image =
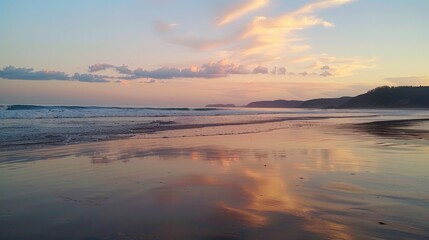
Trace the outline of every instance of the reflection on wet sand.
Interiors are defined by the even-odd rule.
[[[245,169],[240,169],[238,165],[230,174],[219,176],[186,176],[167,182],[163,186],[153,189],[152,195],[156,204],[166,205],[170,206],[174,205],[178,208],[183,208],[186,204],[182,202],[190,201],[182,193],[187,189],[200,189],[204,192],[208,190],[219,194],[204,193],[211,197],[208,203],[206,198],[201,201],[201,197],[193,195],[191,200],[209,204],[213,212],[207,215],[207,222],[216,222],[215,228],[223,227],[224,221],[231,222],[234,227],[230,231],[239,231],[238,227],[247,229],[249,235],[255,235],[272,239],[282,239],[286,236],[307,236],[312,238],[351,239],[349,227],[334,222],[324,221],[317,218],[317,211],[305,205],[305,201],[299,197],[294,188],[292,178],[289,183],[277,173],[278,169],[272,169],[268,172]],[[278,229],[277,226],[287,223],[292,227]],[[211,218],[222,218],[222,221],[216,221]],[[236,239],[229,235],[224,237]],[[234,236],[239,233],[234,232]]]
[[[402,140],[413,139],[425,140],[429,140],[429,132],[428,127],[429,119],[426,118],[422,119],[400,120],[377,121],[352,125],[358,131],[366,132],[380,137]]]
[[[16,239],[25,239],[34,236],[45,239],[55,239],[67,233],[73,239],[298,239],[425,239],[429,234],[428,216],[424,214],[429,208],[429,194],[427,190],[429,164],[424,160],[429,147],[424,143],[418,148],[407,151],[392,149],[382,151],[372,148],[374,139],[365,137],[333,134],[327,129],[308,129],[302,128],[247,135],[200,137],[177,139],[133,139],[59,147],[34,151],[21,151],[2,153],[0,171],[2,192],[0,202],[3,207],[0,213],[1,239],[16,235]],[[411,158],[414,165],[401,161],[404,156]],[[76,228],[80,229],[79,235],[74,232]]]

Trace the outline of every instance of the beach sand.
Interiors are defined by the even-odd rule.
[[[236,127],[221,126],[198,129],[180,129],[130,138],[88,143],[6,151],[0,152],[0,239],[304,239],[427,239],[429,235],[429,146],[427,121],[419,121],[396,125],[381,122],[366,125],[346,124],[339,126],[321,121],[300,121],[286,126],[267,126],[263,123],[243,126],[249,131],[240,130],[240,134],[233,134]]]

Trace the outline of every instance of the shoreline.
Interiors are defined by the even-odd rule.
[[[312,121],[335,119],[357,119],[375,117],[378,115],[360,115],[358,116],[316,116],[308,117],[304,116],[296,117],[270,117],[261,119],[236,121],[207,123],[194,123],[190,124],[185,123],[186,119],[180,119],[180,122],[162,118],[164,120],[153,120],[154,118],[149,118],[153,121],[145,122],[136,122],[134,121],[122,123],[120,127],[110,126],[104,129],[94,130],[98,126],[90,126],[89,132],[81,131],[67,133],[42,131],[38,134],[34,136],[27,136],[22,139],[0,143],[0,152],[4,152],[12,150],[32,149],[41,148],[48,146],[56,146],[76,144],[88,142],[96,142],[128,138],[132,138],[140,135],[151,134],[181,130],[202,129],[208,128],[231,127],[242,127],[250,125],[271,124],[287,122]],[[140,120],[147,120],[144,117]],[[233,134],[239,134],[239,131]],[[64,127],[59,125],[58,127]]]
[[[97,141],[85,141],[67,144],[49,144],[44,143],[25,146],[14,148],[0,148],[0,164],[15,163],[47,159],[50,158],[61,158],[74,155],[74,148],[77,152],[81,147],[91,149],[93,145],[97,149],[102,148],[104,144],[111,145],[117,143],[122,144],[129,141],[135,144],[140,141],[149,141],[153,142],[164,141],[175,141],[175,139],[197,139],[201,137],[237,137],[244,134],[261,134],[266,135],[274,131],[309,131],[325,131],[321,129],[340,130],[334,134],[347,135],[353,135],[357,133],[357,137],[372,136],[379,137],[383,140],[398,140],[402,141],[413,140],[418,140],[429,141],[429,128],[425,129],[409,129],[400,127],[410,127],[417,126],[418,123],[429,123],[429,118],[424,118],[393,120],[373,121],[361,123],[333,123],[323,124],[320,122],[313,122],[310,120],[337,119],[353,118],[351,117],[342,117],[286,118],[258,121],[253,122],[208,124],[196,124],[169,126],[168,125],[161,129],[151,129],[147,132],[141,133],[131,136],[119,136],[109,139],[105,139]],[[217,131],[211,134],[197,134],[188,131],[196,128],[200,129],[227,126],[236,126],[255,125],[255,129],[260,124],[272,123],[290,121],[296,123],[291,125],[277,128],[273,127],[261,130],[246,132],[224,133]],[[187,135],[178,134],[166,137],[160,133],[178,131],[183,130]],[[147,151],[134,149],[133,151],[142,152]],[[139,136],[145,136],[152,136],[148,137],[139,138]],[[395,134],[395,130],[400,131]],[[327,131],[331,134],[335,132]],[[32,149],[32,153],[27,151]],[[42,153],[48,153],[48,156]],[[34,157],[40,154],[40,157]],[[3,161],[7,158],[10,160]],[[362,118],[367,116],[359,116]],[[365,133],[364,135],[359,133]],[[92,151],[88,152],[92,154]]]

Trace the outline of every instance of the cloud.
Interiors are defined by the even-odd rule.
[[[326,65],[324,65],[324,66],[319,69],[321,70],[330,70],[330,67]]]
[[[163,67],[152,70],[146,70],[141,68],[133,69],[135,70],[130,69],[124,65],[119,67],[108,64],[98,64],[87,67],[92,72],[105,70],[108,69],[112,69],[124,75],[115,78],[129,80],[144,78],[159,79],[189,78],[213,78],[226,77],[230,75],[266,74],[285,75],[287,71],[285,67],[274,67],[271,71],[266,67],[260,65],[252,69],[249,66],[238,64],[226,59],[216,61],[212,61],[199,65],[193,65],[185,68],[169,67]]]
[[[77,80],[81,82],[89,82],[98,83],[102,83],[111,82],[107,80],[106,81],[106,76],[97,75],[91,74],[82,74],[76,73],[70,78],[76,80]]]
[[[244,25],[239,31],[235,31],[232,35],[228,35],[224,38],[211,40],[205,39],[199,39],[196,35],[176,37],[166,40],[172,43],[193,48],[200,50],[220,49],[228,51],[240,61],[244,60],[250,56],[257,56],[264,60],[275,60],[284,57],[284,54],[301,52],[312,48],[310,45],[301,43],[303,39],[297,37],[297,32],[319,25],[326,27],[333,27],[333,24],[318,17],[313,13],[316,11],[345,4],[352,0],[326,0],[308,4],[294,11],[284,13],[276,17],[254,16],[253,20]],[[218,25],[222,25],[239,18],[253,10],[259,8],[268,4],[268,1],[258,0],[251,0],[234,8],[218,19]],[[230,45],[235,45],[232,49]]]
[[[125,74],[130,74],[131,72],[126,65],[119,66],[115,66],[110,64],[96,64],[88,66],[88,71],[91,72],[96,72],[105,70],[112,69],[116,70],[118,73]]]
[[[165,79],[170,79],[180,77],[182,77],[181,70],[177,68],[165,67],[163,67],[158,69],[150,71],[144,70],[140,68],[133,71],[131,75],[127,77],[124,78],[126,79],[133,79],[144,78]]]
[[[266,67],[258,66],[254,68],[252,72],[254,74],[268,74],[268,68]]]
[[[328,71],[324,71],[324,72],[319,75],[325,77],[331,76],[333,75],[329,72]]]
[[[345,4],[350,2],[353,0],[324,0],[317,2],[308,4],[295,11],[295,14],[302,14],[314,12],[314,11],[328,8]]]
[[[221,61],[207,63],[200,66],[192,66],[183,69],[167,67],[163,67],[155,70],[149,71],[139,69],[132,71],[132,74],[130,78],[146,78],[161,79],[184,78],[210,78],[225,77],[231,74],[249,74],[250,72],[247,68],[242,65],[238,65],[234,63],[230,62],[226,60],[219,60]]]
[[[7,66],[9,67],[4,67],[3,70],[0,70],[0,78],[18,80],[69,80],[69,76],[63,72],[55,71],[50,71],[44,70],[40,71],[36,71],[35,72],[33,68],[18,68],[11,66]]]
[[[109,69],[115,70],[119,73],[125,74],[126,76],[119,77],[117,78],[130,80],[135,79],[143,78],[162,79],[185,78],[212,78],[225,77],[231,74],[250,74],[251,72],[247,67],[243,65],[239,65],[227,60],[221,60],[217,61],[213,61],[203,64],[199,66],[195,65],[182,69],[174,67],[163,67],[153,70],[147,70],[140,68],[133,70],[130,69],[125,66],[118,67],[107,64],[98,64],[95,66],[106,66],[104,67],[93,67],[94,65],[89,67],[90,71],[99,71]]]
[[[384,78],[384,80],[397,84],[397,85],[406,86],[414,85],[421,86],[429,85],[429,77],[427,76],[410,76],[406,77],[394,77]]]
[[[278,67],[277,74],[284,75],[288,72],[287,71],[285,67],[280,67],[279,69]]]
[[[107,64],[98,64],[89,66],[90,71],[100,71],[108,69],[112,69],[124,75],[117,77],[110,77],[119,79],[130,80],[145,78],[152,79],[147,83],[152,83],[157,79],[163,79],[165,80],[179,78],[207,78],[205,79],[225,77],[232,75],[266,74],[279,75],[284,75],[288,73],[285,67],[275,67],[270,70],[266,67],[260,65],[252,69],[250,66],[235,63],[224,58],[223,60],[213,61],[199,65],[193,65],[185,68],[169,67],[163,67],[152,70],[148,70],[141,68],[133,69],[135,70],[130,69],[124,65],[119,67]],[[300,75],[307,76],[323,76],[317,73],[307,74],[301,73]]]
[[[308,55],[308,56],[291,60],[291,63],[300,64],[305,64],[306,62],[308,70],[317,71],[324,70],[320,76],[328,76],[328,72],[330,75],[329,76],[341,77],[353,75],[358,69],[367,69],[375,67],[375,64],[376,58],[368,58],[368,59],[353,57],[354,58],[340,57],[336,57],[325,54],[319,54],[315,55]]]
[[[260,65],[283,64],[294,55],[304,54],[311,49],[311,46],[303,41],[307,40],[299,36],[299,32],[316,26],[329,27],[333,27],[334,24],[325,20],[318,16],[317,12],[323,10],[340,6],[351,2],[354,0],[321,0],[308,3],[294,10],[281,13],[273,16],[268,15],[264,16],[254,15],[251,20],[245,19],[240,22],[241,26],[234,29],[234,31],[224,31],[224,25],[241,18],[255,10],[269,5],[269,0],[247,0],[231,8],[215,20],[216,24],[221,27],[212,30],[214,38],[198,36],[196,32],[188,32],[178,36],[170,35],[164,39],[168,42],[187,47],[201,51],[210,51],[215,54],[242,64],[255,67]],[[361,64],[361,61],[356,61],[352,63],[341,64],[339,63],[335,66],[328,65],[331,61],[326,61],[325,65],[319,66],[319,69],[300,69],[296,71],[302,71],[306,70],[317,71],[323,70],[319,75],[326,71],[335,76],[344,76],[352,74],[357,69],[367,68],[369,64]],[[334,71],[331,67],[335,67]]]
[[[231,22],[245,15],[250,12],[262,7],[268,4],[269,0],[247,0],[247,1],[243,3],[232,8],[217,19],[217,25],[221,26]]]
[[[112,65],[108,64],[95,64],[88,67],[88,69],[89,72],[95,72],[105,70],[111,68],[116,68]]]
[[[47,71],[49,70],[36,71],[32,68],[17,68],[13,66],[3,67],[3,70],[0,70],[0,78],[14,80],[66,80],[64,81],[76,80],[82,82],[100,82],[98,83],[106,82],[110,82],[104,78],[106,78],[106,76],[95,75],[91,74],[82,74],[76,73],[72,76],[68,76],[66,73],[59,71]]]
[[[275,75],[285,75],[286,73],[287,72],[285,67],[273,67],[271,71],[270,70],[270,74]]]
[[[154,28],[157,32],[164,33],[170,33],[174,27],[178,26],[178,24],[174,23],[167,23],[160,21],[155,21],[154,24]]]
[[[273,75],[283,75],[288,74],[293,75],[297,74],[303,76],[329,76],[334,75],[330,72],[338,69],[328,68],[332,71],[325,71],[321,73],[312,72],[311,74],[305,71],[299,73],[287,72],[285,67],[273,67],[270,71],[268,67],[260,65],[253,68],[249,65],[238,64],[226,59],[215,61],[211,61],[203,64],[190,66],[185,68],[169,67],[165,66],[152,70],[147,70],[142,68],[130,69],[126,65],[116,66],[111,64],[99,63],[88,66],[88,73],[76,73],[69,75],[60,71],[36,71],[32,68],[18,68],[11,66],[3,68],[0,72],[0,78],[16,80],[58,80],[75,81],[97,83],[106,83],[111,82],[127,84],[127,80],[132,80],[145,78],[149,79],[144,83],[153,83],[157,80],[161,79],[165,80],[181,78],[203,78],[208,79],[226,77],[230,75],[270,74]],[[94,73],[106,70],[114,70],[117,74],[111,75],[99,75]],[[328,64],[334,65],[337,63],[331,59]],[[310,61],[315,59],[309,58],[299,61]],[[315,67],[322,63],[314,63]],[[316,67],[324,70],[326,67]]]
[[[273,67],[270,71],[268,67],[259,65],[259,66],[252,68],[246,65],[238,64],[224,58],[223,60],[213,61],[199,65],[193,65],[185,68],[169,67],[162,67],[152,70],[148,70],[141,68],[133,69],[135,70],[130,69],[124,65],[120,67],[107,64],[97,64],[97,66],[109,66],[107,69],[112,69],[125,75],[111,78],[114,78],[126,80],[131,80],[145,78],[151,79],[149,84],[158,79],[162,79],[166,80],[180,78],[207,78],[205,79],[225,77],[232,75],[268,74],[275,75],[286,75],[287,73],[291,75],[309,76],[329,76],[333,74],[327,72],[327,71],[319,73],[313,72],[310,73],[305,71],[299,73],[287,72],[286,67]],[[89,69],[98,69],[101,71],[106,69],[105,67],[94,68],[90,65]],[[106,78],[110,78],[105,76],[104,76]]]
[[[265,58],[271,59],[275,59],[288,52],[296,52],[308,50],[311,46],[304,44],[298,44],[302,39],[296,39],[296,32],[315,26],[320,25],[326,27],[331,27],[334,25],[314,15],[315,11],[344,4],[350,2],[350,0],[326,0],[308,4],[294,11],[286,13],[276,17],[257,16],[247,26],[241,34],[240,39],[246,39],[252,43],[243,51],[243,56],[254,55],[259,55]]]
[[[133,72],[125,65],[120,66],[114,67],[114,68],[118,73],[123,74],[130,74]]]
[[[245,66],[236,64],[231,62],[227,60],[219,60],[221,61],[214,62],[210,62],[206,64],[202,65],[203,71],[207,73],[224,74],[248,74],[251,72]]]

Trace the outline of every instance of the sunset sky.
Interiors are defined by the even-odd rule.
[[[54,104],[164,106],[200,106],[210,103],[233,103],[239,105],[258,100],[291,99],[302,100],[310,98],[352,96],[382,85],[429,85],[429,1],[425,0],[184,0],[90,0],[74,1],[40,0],[29,1],[1,0],[0,5],[0,104]]]

